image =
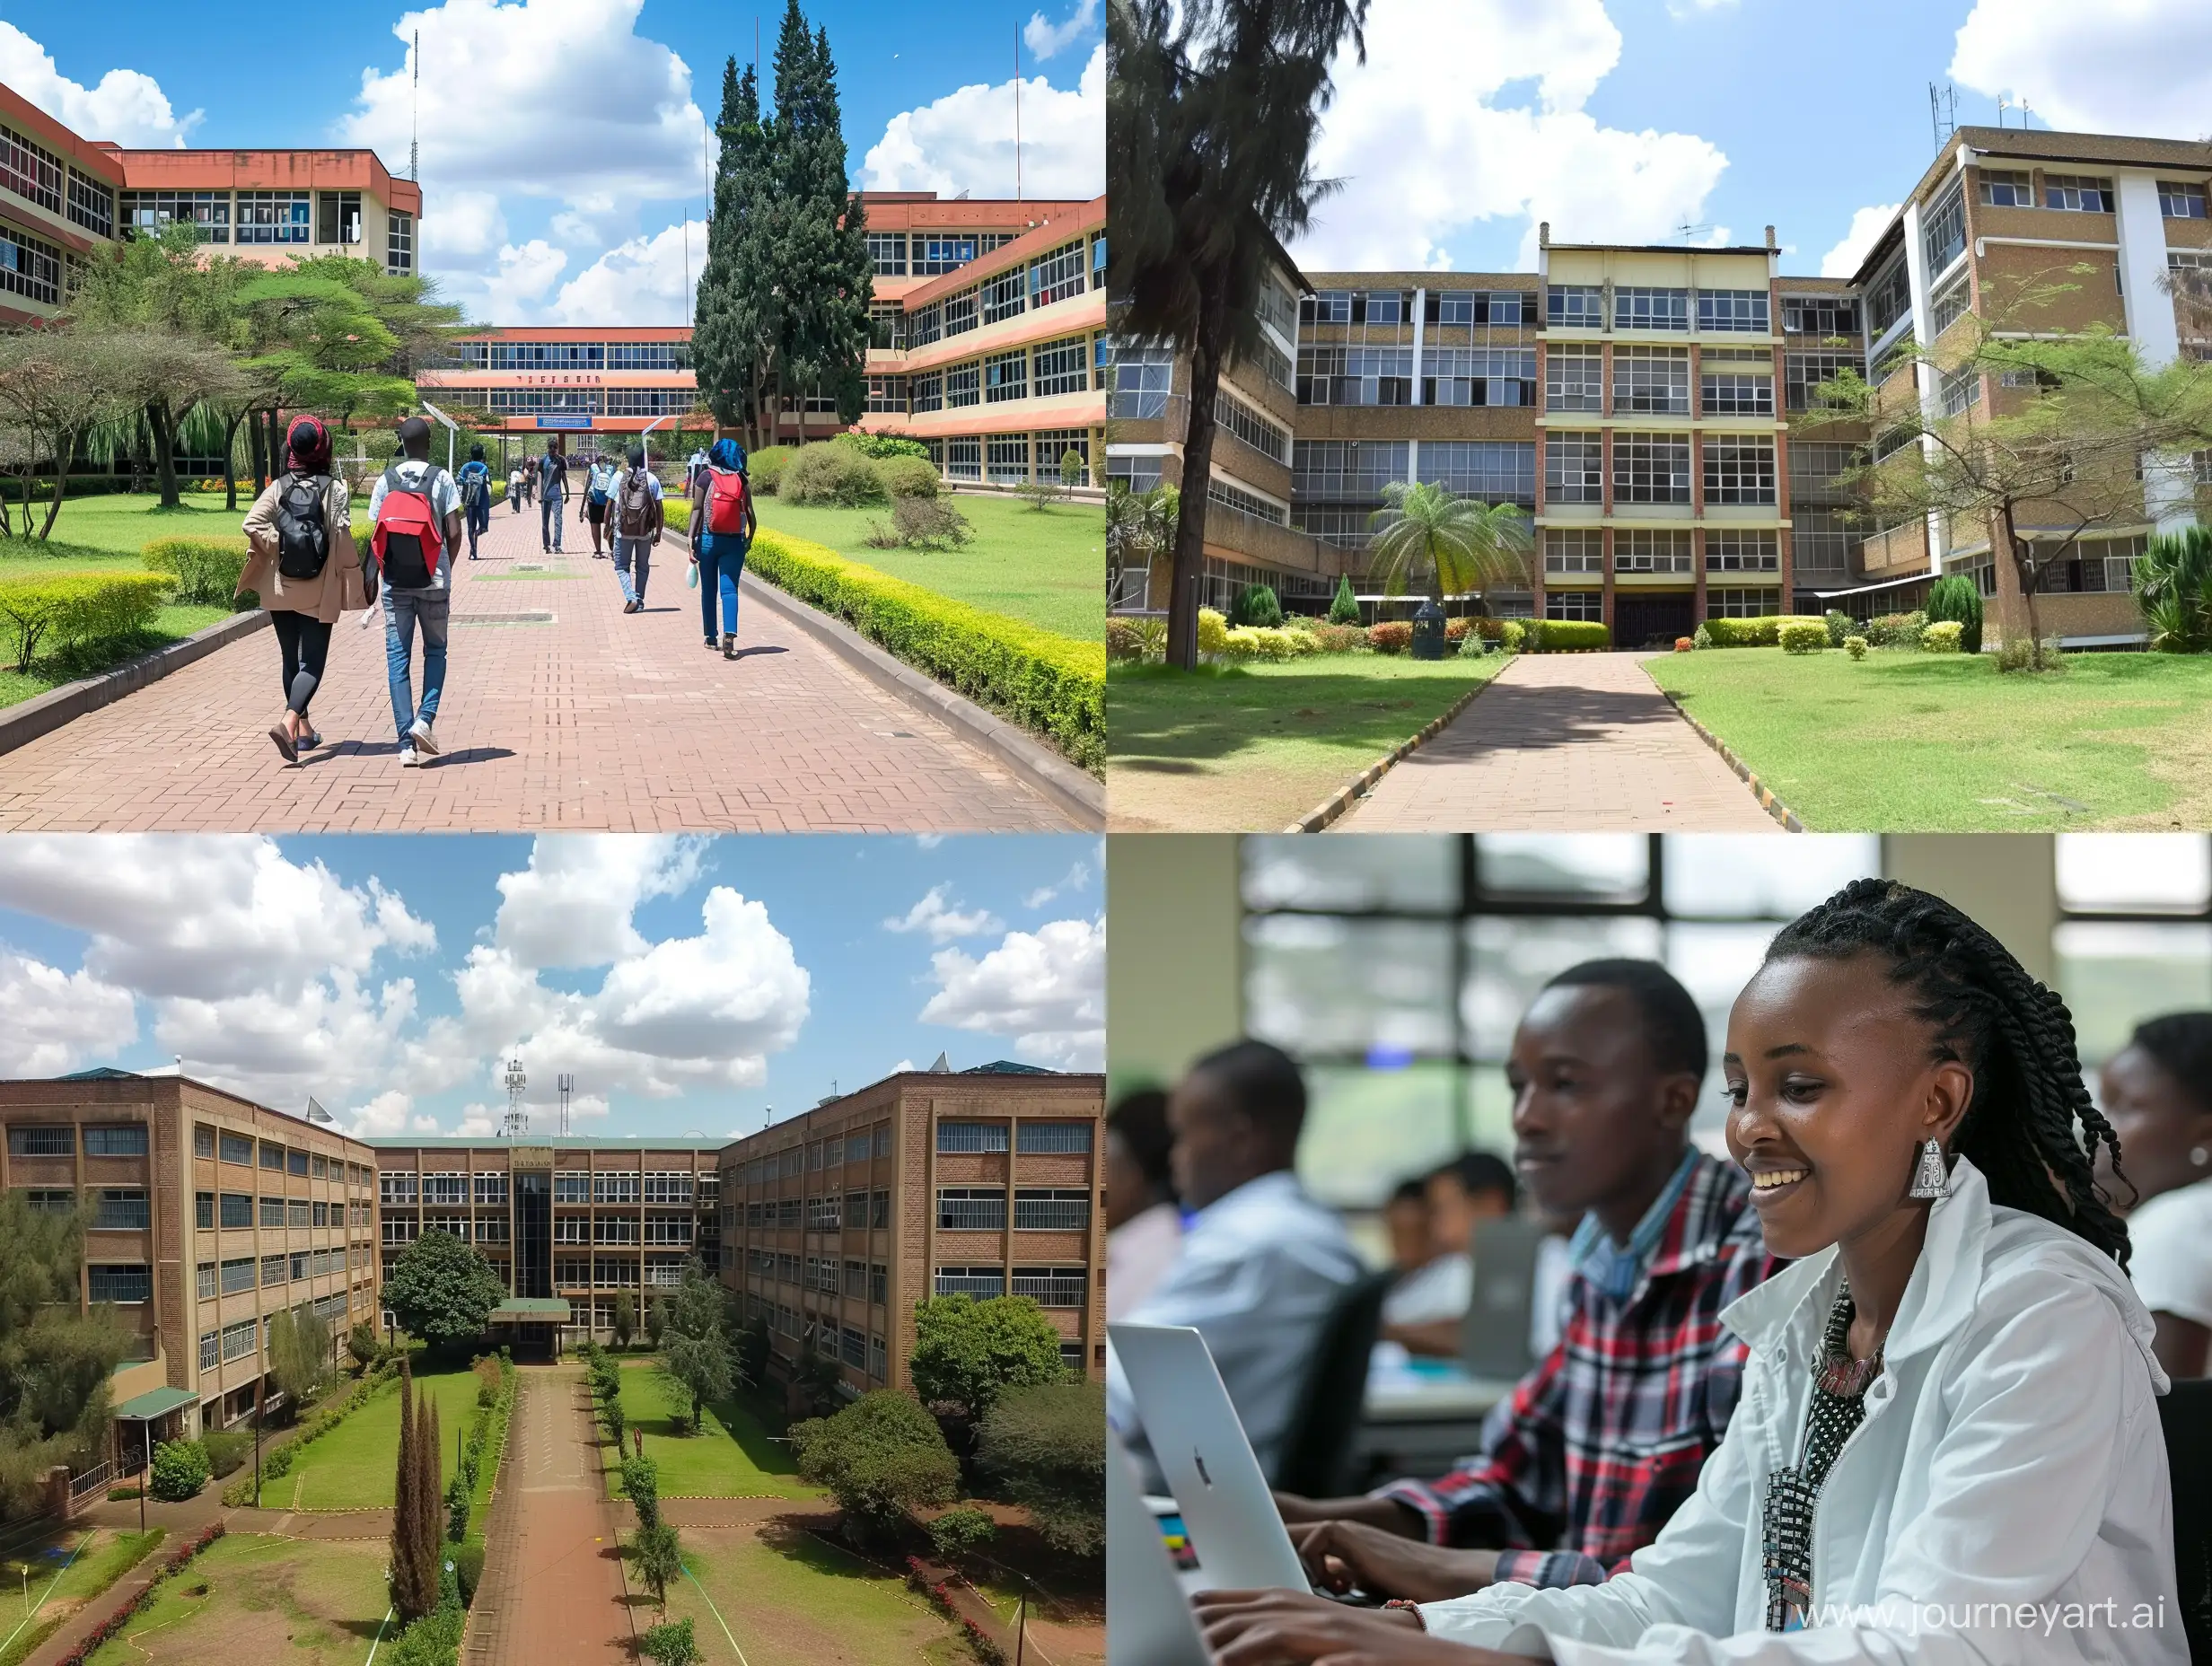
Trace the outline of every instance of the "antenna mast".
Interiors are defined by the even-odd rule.
[[[1947,83],[1942,86],[1931,81],[1928,85],[1932,133],[1935,148],[1940,150],[1956,132],[1956,88]],[[2000,126],[2002,122],[2003,103],[2000,100]]]
[[[410,55],[413,80],[410,126],[410,150],[408,173],[411,181],[419,182],[418,155],[419,116],[420,40],[418,29],[414,31]]]
[[[1016,202],[1023,201],[1021,117],[1021,74],[1020,60],[1021,31],[1018,24],[1014,31],[1014,142],[1016,170]]]
[[[574,1073],[561,1073],[557,1075],[557,1088],[559,1103],[559,1133],[564,1137],[569,1136],[570,1129],[570,1100],[575,1083]]]
[[[523,1107],[522,1099],[527,1079],[519,1057],[513,1057],[507,1064],[504,1078],[509,1099],[509,1107],[502,1126],[502,1137],[515,1138],[526,1135],[528,1128],[528,1116]]]

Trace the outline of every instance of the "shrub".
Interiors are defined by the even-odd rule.
[[[250,1434],[237,1430],[215,1430],[203,1435],[198,1442],[206,1454],[212,1479],[226,1477],[241,1468],[251,1450],[252,1441]]]
[[[1955,654],[1962,652],[1964,627],[1961,621],[1954,619],[1942,619],[1930,624],[1923,634],[1922,644],[1924,650],[1932,653]]]
[[[1836,609],[1830,609],[1823,616],[1830,645],[1839,647],[1844,645],[1848,637],[1856,633],[1856,624],[1848,614]]]
[[[1831,640],[1826,618],[1783,615],[1742,618],[1709,618],[1700,628],[1710,637],[1710,645],[1725,648],[1778,645],[1783,627],[1795,623],[1810,623],[1819,627],[1825,640]]]
[[[1225,616],[1214,609],[1201,608],[1198,622],[1198,649],[1202,653],[1219,654],[1226,651],[1228,623]]]
[[[1792,618],[1780,624],[1777,635],[1779,644],[1787,654],[1804,654],[1824,651],[1830,644],[1829,630],[1824,621]]]
[[[1601,621],[1541,619],[1528,621],[1529,644],[1539,652],[1558,652],[1608,647],[1611,641],[1610,627]]]
[[[894,501],[905,498],[935,498],[941,487],[938,474],[925,456],[893,454],[878,460],[877,470],[886,492]]]
[[[1369,645],[1376,652],[1390,654],[1404,653],[1409,651],[1414,626],[1409,621],[1382,621],[1369,627],[1367,632]]]
[[[1328,622],[1336,625],[1358,625],[1361,621],[1358,605],[1348,575],[1341,577],[1328,613]]]
[[[934,1417],[915,1399],[896,1390],[867,1392],[829,1418],[802,1421],[787,1432],[801,1477],[829,1489],[846,1515],[848,1533],[896,1535],[914,1509],[951,1503],[958,1495],[959,1466]]]
[[[454,1666],[464,1627],[466,1611],[458,1599],[450,1604],[443,1603],[407,1626],[390,1646],[389,1653],[382,1656],[391,1666]]]
[[[157,573],[105,572],[0,580],[0,645],[13,651],[15,670],[26,671],[43,646],[49,652],[86,645],[125,644],[146,632],[176,582],[171,575]]]
[[[1927,614],[1917,611],[1877,617],[1869,622],[1865,633],[1872,645],[1885,648],[1919,648],[1927,622]]]
[[[2001,672],[2033,671],[2034,660],[2032,639],[2020,636],[2006,638],[1998,653],[1998,668]],[[2045,640],[2042,646],[2043,669],[2055,671],[2065,669],[2067,656],[2062,652],[2056,637]]]
[[[195,1496],[210,1478],[209,1462],[206,1450],[194,1441],[162,1442],[155,1450],[150,1477],[151,1496],[168,1502],[178,1502]]]
[[[678,1620],[667,1621],[646,1629],[638,1636],[638,1650],[642,1657],[656,1662],[656,1666],[697,1666],[704,1658],[694,1635],[693,1620],[688,1617]]]
[[[1846,638],[1843,645],[1853,661],[1860,661],[1865,658],[1868,649],[1868,640],[1863,636],[1854,635]]]
[[[1504,621],[1501,630],[1500,640],[1506,653],[1517,653],[1523,650],[1527,644],[1528,623],[1518,619]]]
[[[1250,584],[1242,589],[1233,604],[1229,617],[1230,623],[1234,626],[1273,627],[1281,625],[1284,617],[1277,596],[1272,588],[1264,584]]]
[[[147,569],[172,575],[177,581],[173,601],[181,605],[232,607],[238,580],[250,557],[246,540],[183,537],[154,539],[144,547],[142,557]]]
[[[895,434],[850,430],[836,436],[838,442],[853,447],[874,460],[913,459],[927,461],[927,446],[920,441]]]
[[[622,1488],[636,1508],[641,1526],[651,1527],[658,1523],[657,1466],[654,1460],[639,1455],[624,1457],[621,1463]]]
[[[1961,627],[1958,651],[1977,654],[1980,652],[1983,624],[1983,601],[1974,581],[1964,574],[1954,574],[1940,579],[1931,587],[1925,611],[1930,622],[1954,622]],[[1952,650],[1934,649],[1939,653]]]
[[[1140,660],[1143,656],[1144,647],[1137,619],[1113,616],[1107,620],[1105,637],[1107,657],[1110,661],[1127,662]]]
[[[1272,662],[1285,662],[1320,651],[1319,638],[1309,631],[1248,627],[1233,627],[1225,633],[1224,653],[1232,660],[1255,660]]]
[[[889,527],[879,522],[872,522],[864,539],[871,548],[946,548],[961,547],[973,539],[972,525],[952,504],[930,497],[894,497],[891,504],[892,519]]]
[[[1475,634],[1473,629],[1474,620],[1463,617],[1447,619],[1445,634],[1447,643],[1457,644],[1464,643],[1470,636]]]
[[[1706,650],[1713,648],[1716,644],[1716,639],[1708,627],[1708,622],[1700,622],[1691,637],[1693,650]]]
[[[455,1573],[464,1606],[470,1605],[480,1583],[485,1557],[485,1545],[477,1541],[466,1541],[452,1549],[450,1558],[455,1563]]]
[[[932,1542],[940,1556],[950,1561],[961,1554],[990,1541],[996,1534],[997,1525],[986,1512],[970,1505],[949,1511],[930,1522],[927,1529]]]
[[[478,1379],[477,1404],[480,1407],[488,1407],[494,1404],[503,1386],[503,1376],[497,1361],[490,1356],[481,1356],[472,1362],[471,1370]]]
[[[803,446],[784,471],[777,495],[799,504],[832,504],[847,508],[885,502],[885,484],[874,462],[853,447],[833,443]]]
[[[1313,634],[1321,652],[1334,653],[1348,653],[1368,646],[1365,629],[1356,623],[1330,622],[1318,627]]]
[[[1673,644],[1673,651],[1677,653],[1688,653],[1693,650],[1694,644],[1691,638],[1685,636],[1676,638]]]

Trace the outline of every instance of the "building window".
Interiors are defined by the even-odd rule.
[[[287,1199],[285,1224],[290,1228],[304,1230],[310,1228],[312,1223],[311,1206],[306,1199]]]
[[[1690,443],[1688,435],[1648,435],[1623,433],[1615,434],[1613,444],[1613,489],[1616,501],[1636,504],[1688,504],[1690,500]]]
[[[422,1201],[425,1206],[462,1206],[468,1203],[468,1177],[464,1174],[446,1172],[422,1176]]]
[[[115,230],[115,194],[110,187],[73,167],[68,170],[68,218],[96,236],[102,239],[112,239]]]
[[[221,1289],[224,1294],[251,1290],[256,1286],[256,1260],[250,1257],[227,1259],[221,1264]]]
[[[1807,335],[1821,338],[1856,336],[1860,329],[1858,302],[1842,296],[1786,296],[1783,301],[1785,335]]]
[[[985,281],[979,289],[982,325],[990,325],[1019,315],[1025,310],[1026,299],[1025,272],[1018,267]]]
[[[1109,416],[1115,419],[1154,419],[1163,416],[1172,390],[1172,354],[1163,349],[1121,350],[1115,357]]]
[[[414,1206],[418,1200],[417,1177],[413,1172],[389,1172],[380,1176],[381,1201],[387,1206]]]
[[[122,192],[120,200],[123,234],[127,237],[138,232],[155,233],[179,221],[193,224],[202,243],[229,244],[232,201],[230,192],[149,190]]]
[[[150,1224],[149,1206],[146,1193],[141,1188],[105,1188],[99,1191],[92,1224],[98,1230],[145,1230]]]
[[[259,1167],[266,1171],[283,1171],[285,1165],[285,1148],[279,1144],[264,1141],[259,1147]]]
[[[1040,471],[1057,477],[1066,454],[1073,452],[1079,461],[1078,484],[1091,484],[1090,434],[1085,429],[1040,431],[1036,436],[1036,449]],[[848,1147],[848,1160],[857,1162],[865,1160],[860,1142],[856,1137]]]
[[[989,435],[986,440],[987,478],[993,484],[1021,485],[1029,479],[1029,438],[1026,434]]]
[[[1027,398],[1027,353],[1025,349],[1017,349],[1011,352],[990,355],[983,361],[985,399],[987,402],[1003,402]]]
[[[1782,610],[1779,587],[1707,589],[1707,618],[1747,618],[1778,615]]]
[[[363,228],[361,194],[356,191],[321,191],[317,193],[317,241],[323,244],[353,245],[362,241]]]
[[[307,244],[311,242],[312,197],[306,192],[241,191],[236,193],[235,241],[241,244]]]
[[[1031,306],[1043,307],[1080,295],[1085,291],[1084,247],[1079,240],[1039,259],[1029,268]]]
[[[1031,1297],[1045,1308],[1075,1309],[1084,1305],[1087,1281],[1084,1267],[1016,1267],[1013,1271],[1011,1294]]]
[[[257,1342],[259,1321],[251,1318],[224,1328],[222,1333],[222,1355],[224,1363],[258,1354]]]
[[[1532,511],[1535,504],[1535,442],[1425,441],[1418,450],[1418,479],[1443,486],[1456,494],[1496,504],[1510,503]]]
[[[216,1370],[221,1362],[219,1332],[207,1332],[199,1337],[198,1363],[203,1372]]]
[[[1543,573],[1547,576],[1602,575],[1604,569],[1603,532],[1598,529],[1568,529],[1549,528],[1544,530],[1542,543]]]
[[[1957,277],[1936,294],[1930,303],[1932,338],[1940,338],[1945,330],[1969,310],[1971,296],[1970,275],[1962,270]]]
[[[217,1270],[215,1263],[206,1262],[196,1265],[196,1298],[202,1301],[215,1300],[218,1293]]]
[[[1922,238],[1928,274],[1932,277],[1944,272],[1964,250],[1965,239],[1962,183],[1954,182],[1928,211],[1922,223]]]
[[[1024,1121],[1019,1124],[1015,1146],[1017,1153],[1088,1153],[1093,1148],[1093,1126],[1088,1122],[1065,1121]]]
[[[263,1256],[260,1259],[259,1280],[263,1287],[282,1285],[294,1276],[305,1277],[304,1255],[295,1258],[284,1253]],[[295,1260],[301,1263],[295,1275],[293,1265]]]
[[[956,437],[944,441],[944,472],[946,478],[963,482],[979,482],[982,478],[982,444],[979,437]],[[964,403],[974,403],[972,397]]]
[[[1014,1225],[1016,1230],[1051,1231],[1081,1231],[1088,1228],[1090,1218],[1090,1194],[1084,1189],[1024,1189],[1015,1192]]]
[[[195,1197],[195,1225],[198,1230],[213,1230],[215,1224],[215,1194],[208,1192],[196,1192]]]
[[[1980,401],[1981,379],[1979,372],[1971,367],[1942,373],[1938,380],[1938,406],[1942,415],[1947,417],[1960,416]]]
[[[595,1204],[637,1204],[640,1200],[640,1175],[636,1172],[622,1173],[601,1172],[592,1174],[592,1201]]]
[[[1800,411],[1813,408],[1815,390],[1823,383],[1833,380],[1848,370],[1856,374],[1863,367],[1856,355],[1791,353],[1785,356],[1785,399],[1786,410]]]
[[[887,1269],[883,1263],[871,1263],[868,1269],[867,1299],[871,1303],[879,1306],[887,1304]]]
[[[948,408],[956,408],[976,406],[980,402],[980,367],[972,363],[948,370],[945,373],[945,403]]]
[[[1412,347],[1300,346],[1296,393],[1299,404],[1315,406],[1397,407],[1411,404],[1414,363]]]
[[[471,1180],[473,1199],[477,1206],[503,1206],[508,1201],[508,1176],[504,1172],[475,1174]]]
[[[933,1284],[934,1293],[940,1296],[963,1294],[979,1300],[994,1299],[1005,1293],[1004,1268],[994,1267],[944,1267],[935,1269]]]
[[[1001,1231],[1006,1226],[1006,1194],[1002,1188],[940,1188],[937,1194],[938,1226],[940,1230]]]
[[[1794,570],[1801,580],[1814,574],[1840,575],[1847,572],[1849,551],[1858,539],[1837,510],[1804,508],[1793,502],[1791,538]]]
[[[903,276],[907,275],[907,239],[905,233],[882,233],[871,232],[865,234],[866,248],[873,274],[879,276]]]
[[[907,415],[908,410],[907,394],[908,380],[904,375],[872,375],[866,378],[865,412],[873,414]]]
[[[1600,412],[1603,409],[1603,360],[1601,351],[1553,348],[1546,354],[1546,407],[1548,410]]]
[[[287,1151],[285,1164],[287,1173],[297,1177],[305,1178],[310,1174],[309,1154],[303,1150],[294,1148]]]
[[[259,1223],[262,1228],[283,1228],[285,1224],[285,1200],[280,1197],[262,1196],[259,1200]]]
[[[75,1130],[71,1125],[11,1127],[8,1132],[8,1149],[10,1156],[70,1156],[75,1154]]]
[[[1603,294],[1599,286],[1554,285],[1546,287],[1546,322],[1549,327],[1594,329],[1604,328]]]
[[[1984,170],[1980,172],[1979,185],[1979,201],[1985,206],[2009,207],[2033,207],[2034,204],[2031,175],[2027,172]]]
[[[912,276],[941,276],[956,270],[977,258],[978,247],[974,236],[917,236],[913,238]]]
[[[1424,404],[1452,407],[1523,407],[1534,405],[1536,352],[1532,349],[1489,349],[1428,346],[1420,356]]]
[[[1771,416],[1774,413],[1773,379],[1770,374],[1727,372],[1700,373],[1700,414],[1706,416]]]
[[[248,1229],[253,1225],[253,1198],[250,1195],[226,1192],[220,1196],[220,1225],[225,1229]]]
[[[1596,433],[1551,433],[1545,443],[1545,489],[1547,503],[1602,504],[1603,496],[1602,438]]]
[[[2157,186],[2162,216],[2172,219],[2204,219],[2208,217],[2207,188],[2203,182],[2159,180]]]
[[[889,1192],[878,1189],[871,1193],[871,1205],[870,1225],[872,1230],[883,1230],[889,1227]]]
[[[1425,309],[1426,322],[1478,327],[1518,327],[1528,320],[1529,303],[1532,298],[1520,292],[1485,292],[1428,291]]]
[[[193,1139],[193,1153],[195,1157],[212,1160],[215,1154],[215,1131],[208,1125],[195,1125]]]
[[[1903,252],[1900,250],[1877,274],[1867,288],[1867,308],[1871,333],[1879,338],[1886,337],[1892,328],[1909,317],[1910,309],[1909,275]]]
[[[1766,333],[1769,327],[1769,295],[1765,289],[1750,290],[1701,290],[1698,292],[1698,327],[1699,331]]]
[[[1681,288],[1639,286],[1618,286],[1614,292],[1613,326],[1620,329],[1686,330],[1689,326],[1689,291]]]
[[[1239,439],[1277,463],[1288,464],[1291,452],[1291,435],[1224,389],[1217,392],[1216,412],[1217,423]]]
[[[0,187],[57,215],[63,213],[64,168],[57,157],[34,142],[13,129],[0,126]]]
[[[1706,567],[1708,573],[1742,571],[1778,572],[1778,533],[1770,530],[1713,530],[1706,533]]]
[[[1704,495],[1707,504],[1772,504],[1778,502],[1775,443],[1769,436],[1707,436],[1703,447]]]
[[[2103,177],[2048,174],[2045,180],[2044,206],[2049,209],[2096,213],[2114,212],[2114,195],[2111,180]]]
[[[1614,409],[1616,414],[1688,415],[1690,408],[1689,353],[1682,349],[1620,347],[1614,352]]]
[[[944,1120],[937,1124],[937,1151],[945,1153],[1003,1153],[1008,1149],[1008,1127],[1005,1123]]]
[[[1603,618],[1602,592],[1597,589],[1546,591],[1544,617],[1549,619],[1580,622],[1602,622]]]
[[[395,276],[411,276],[414,265],[415,221],[412,215],[393,211],[388,213],[387,273]]]
[[[1615,531],[1614,566],[1616,573],[1688,574],[1693,571],[1690,532],[1685,529],[1622,528]]]

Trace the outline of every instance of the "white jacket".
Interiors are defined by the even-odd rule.
[[[1813,1359],[1842,1276],[1835,1248],[1789,1267],[1723,1311],[1722,1320],[1750,1345],[1742,1399],[1693,1495],[1626,1570],[1599,1586],[1542,1590],[1511,1583],[1422,1609],[1430,1631],[1464,1643],[1583,1666],[1583,1662],[1913,1662],[1917,1664],[2106,1662],[2179,1666],[2188,1659],[2178,1609],[2168,1465],[2155,1399],[2169,1384],[2151,1353],[2152,1321],[2118,1265],[2060,1226],[1991,1203],[1986,1179],[1962,1157],[1930,1215],[1924,1247],[1887,1339],[1884,1369],[1868,1390],[1864,1420],[1834,1462],[1815,1509],[1811,1624],[1791,1634],[1765,1632],[1760,1511],[1769,1471],[1798,1460]]]

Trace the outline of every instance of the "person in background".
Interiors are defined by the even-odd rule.
[[[1424,1179],[1413,1179],[1400,1182],[1384,1204],[1382,1214],[1384,1232],[1390,1252],[1391,1269],[1399,1276],[1400,1284],[1393,1292],[1431,1263],[1436,1256],[1426,1184]]]
[[[1181,1241],[1181,1213],[1173,1196],[1170,1162],[1172,1141],[1166,1120],[1167,1095],[1157,1089],[1142,1089],[1123,1095],[1109,1112],[1106,1124],[1105,1160],[1108,1279],[1106,1302],[1109,1321],[1119,1320],[1150,1294],[1173,1265]]]
[[[1148,1297],[1124,1316],[1125,1323],[1193,1327],[1201,1332],[1263,1471],[1273,1473],[1321,1330],[1339,1301],[1364,1273],[1338,1215],[1310,1198],[1293,1171],[1307,1099],[1295,1062],[1273,1046],[1248,1039],[1199,1058],[1169,1098],[1174,1191],[1192,1211],[1175,1265]],[[1163,1490],[1142,1431],[1138,1408],[1109,1346],[1108,1416],[1154,1491]]]
[[[628,450],[628,471],[615,478],[608,511],[614,523],[614,564],[625,598],[625,612],[634,614],[643,611],[652,550],[659,539],[664,517],[660,480],[645,467],[645,452],[641,444]]]
[[[594,458],[587,477],[584,513],[590,526],[594,558],[602,557],[602,533],[619,475],[613,457],[601,454]]]
[[[2134,1197],[2125,1214],[2133,1250],[2129,1268],[2137,1291],[2155,1323],[2155,1354],[2168,1374],[2182,1379],[2212,1375],[2212,1012],[2182,1012],[2154,1018],[2137,1027],[2128,1045],[2108,1061],[2100,1074],[2101,1105],[2113,1125]],[[2108,1162],[2099,1169],[2104,1193],[2117,1203],[2123,1200]]]
[[[508,498],[512,513],[519,515],[522,512],[526,497],[526,472],[519,462],[510,471]]]
[[[461,493],[470,550],[470,559],[477,560],[478,539],[489,525],[491,472],[485,460],[482,443],[471,445],[470,459],[457,472],[456,478]]]
[[[549,438],[536,469],[541,519],[541,542],[544,553],[559,553],[562,548],[562,526],[567,487],[567,460]]]
[[[1571,1248],[1574,1267],[1563,1338],[1485,1423],[1481,1451],[1437,1481],[1397,1481],[1365,1497],[1312,1500],[1283,1494],[1277,1503],[1311,1567],[1329,1580],[1350,1576],[1376,1595],[1436,1600],[1503,1582],[1544,1586],[1599,1583],[1652,1539],[1696,1490],[1700,1467],[1719,1444],[1737,1402],[1745,1348],[1717,1322],[1722,1308],[1763,1282],[1778,1264],[1763,1245],[1748,1175],[1694,1148],[1687,1136],[1708,1061],[1705,1024],[1693,997],[1662,965],[1606,959],[1562,971],[1535,996],[1516,1029],[1507,1065],[1518,1173],[1544,1214],[1584,1216]]]
[[[1449,1358],[1462,1353],[1463,1320],[1472,1297],[1474,1269],[1472,1249],[1476,1228],[1484,1221],[1509,1216],[1516,1206],[1517,1190],[1513,1172],[1503,1159],[1487,1152],[1469,1152],[1434,1171],[1421,1182],[1432,1241],[1428,1261],[1392,1289],[1385,1302],[1382,1338],[1399,1343],[1415,1355]]]
[[[433,731],[445,678],[453,552],[462,534],[461,494],[452,476],[428,460],[430,425],[418,416],[399,425],[401,458],[379,478],[370,503],[387,625],[388,680],[402,767],[412,767],[441,750]],[[412,637],[418,626],[425,647],[420,705],[415,703],[411,680]]]
[[[706,644],[710,650],[718,647],[725,659],[735,659],[739,584],[747,551],[759,528],[742,449],[734,438],[717,438],[692,487],[690,523],[691,560],[699,567],[699,594]],[[715,530],[710,523],[719,518],[724,530]],[[717,642],[717,604],[721,634]]]

